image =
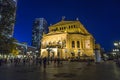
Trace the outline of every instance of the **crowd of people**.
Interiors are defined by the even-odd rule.
[[[48,59],[47,57],[42,58],[38,57],[24,57],[20,58],[16,57],[14,58],[0,58],[0,66],[3,66],[8,64],[16,66],[22,65],[23,66],[35,66],[33,65],[38,66],[42,66],[42,64],[45,69],[47,64],[48,65],[51,63],[55,63],[53,64],[58,65],[62,63],[62,60],[61,62],[59,58],[52,59]]]

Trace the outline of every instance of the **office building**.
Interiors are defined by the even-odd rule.
[[[15,22],[16,10],[17,0],[0,0],[0,34],[1,34],[7,37],[8,38],[13,37],[14,29]]]
[[[32,32],[32,46],[37,47],[35,48],[40,49],[42,36],[44,33],[47,33],[47,21],[43,18],[36,18],[33,25]]]

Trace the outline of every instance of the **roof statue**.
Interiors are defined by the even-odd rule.
[[[62,21],[66,20],[65,19],[65,16],[62,16]]]

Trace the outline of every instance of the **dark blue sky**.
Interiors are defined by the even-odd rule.
[[[71,20],[75,20],[77,16],[81,22],[89,32],[93,35],[96,40],[97,43],[100,43],[101,47],[103,47],[106,49],[104,50],[109,50],[112,48],[114,39],[115,40],[120,40],[120,4],[120,0],[18,0],[17,12],[15,28],[14,37],[21,42],[28,42],[29,46],[31,43],[32,29],[32,25],[35,18],[41,18],[43,17],[47,20],[48,24],[53,24],[59,21],[60,21],[62,16],[66,16],[66,19]]]

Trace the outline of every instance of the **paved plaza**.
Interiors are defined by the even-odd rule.
[[[35,65],[31,66],[27,65],[25,66],[21,65],[15,66],[10,64],[4,65],[0,67],[0,80],[120,80],[120,68],[117,66],[116,66],[115,62],[111,61],[103,62],[99,64],[92,63],[91,65],[87,65],[87,63],[85,62],[70,62],[64,61],[66,62],[62,62],[64,63],[59,65],[59,66],[53,64],[55,63],[49,63],[51,64],[47,65],[46,69],[43,68],[43,66],[37,66]]]

